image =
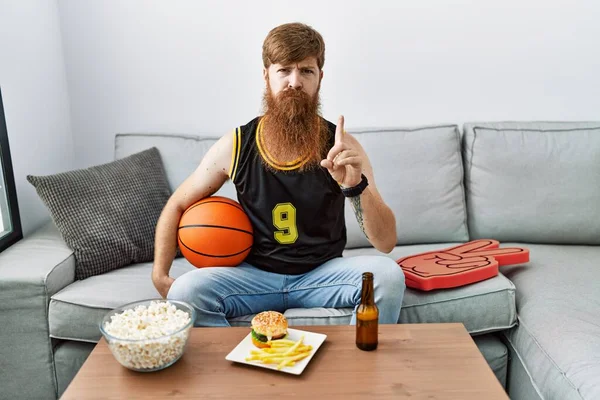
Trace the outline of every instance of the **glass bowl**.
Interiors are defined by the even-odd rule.
[[[100,330],[106,341],[113,355],[120,364],[129,369],[142,372],[158,371],[166,368],[178,361],[183,354],[189,337],[190,330],[193,326],[196,316],[196,311],[190,304],[180,301],[160,299],[149,299],[126,304],[107,313],[100,324]],[[185,312],[190,319],[186,321],[186,316]]]

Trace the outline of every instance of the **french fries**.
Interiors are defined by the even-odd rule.
[[[293,366],[298,361],[310,355],[313,349],[311,345],[307,345],[303,343],[304,337],[303,335],[298,341],[283,339],[266,342],[272,347],[255,350],[251,350],[251,355],[246,357],[246,361],[259,361],[265,364],[278,364],[276,369],[280,370],[287,366]]]

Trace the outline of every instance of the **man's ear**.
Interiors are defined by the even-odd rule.
[[[320,80],[324,79],[323,78],[323,73],[324,75],[323,70],[321,70],[320,73]]]
[[[263,68],[263,77],[266,83],[267,82],[268,84],[268,70],[265,68]]]

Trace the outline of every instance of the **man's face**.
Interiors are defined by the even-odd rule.
[[[323,76],[323,72],[319,69],[316,57],[309,57],[297,63],[275,64],[271,64],[268,68],[263,70],[263,74],[266,82],[270,87],[272,95],[276,98],[279,93],[285,90],[290,89],[303,90],[311,99],[315,96],[319,90],[321,80]]]
[[[296,159],[300,156],[309,158],[310,162],[305,163],[307,168],[318,166],[323,157],[328,137],[328,127],[319,116],[319,91],[322,74],[318,67],[316,58],[310,57],[301,62],[286,64],[274,64],[264,71],[264,75],[267,85],[263,100],[265,119],[262,139],[272,157],[283,162],[289,162]]]

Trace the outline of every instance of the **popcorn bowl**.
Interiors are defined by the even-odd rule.
[[[106,314],[100,324],[100,330],[116,360],[125,367],[134,371],[149,372],[161,370],[170,366],[180,359],[184,352],[196,315],[195,309],[187,303],[173,300],[155,299],[149,299],[126,304],[114,309]]]

